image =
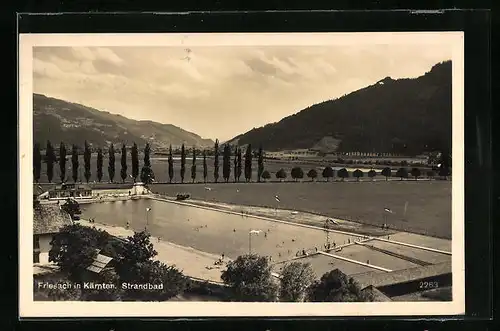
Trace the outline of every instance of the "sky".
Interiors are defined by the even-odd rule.
[[[175,125],[206,138],[226,141],[255,127],[278,121],[311,105],[335,98],[375,83],[388,76],[395,79],[417,77],[430,70],[435,63],[451,59],[451,47],[434,45],[427,47],[420,45],[385,45],[302,46],[201,46],[188,48],[175,46],[161,47],[33,47],[33,92],[88,106],[138,120],[148,120]]]

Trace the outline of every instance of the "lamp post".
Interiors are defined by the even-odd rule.
[[[258,234],[262,231],[260,230],[252,230],[250,231],[249,232],[249,254],[251,254],[251,238],[252,234]]]
[[[276,204],[275,211],[275,217],[277,217],[277,210],[279,207],[279,205],[280,199],[278,195],[275,195]]]
[[[395,213],[390,209],[388,208],[384,208],[384,226],[386,226],[387,222],[387,213],[391,214]]]
[[[151,211],[151,208],[147,207],[149,208],[146,208],[146,225],[145,230],[147,230],[148,224],[148,219],[149,211]]]

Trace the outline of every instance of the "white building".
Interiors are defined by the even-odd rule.
[[[54,235],[59,232],[62,227],[73,224],[70,215],[59,207],[59,205],[38,204],[34,206],[33,223],[33,264],[49,264],[49,252],[51,248],[50,242],[51,242]]]
[[[144,185],[142,182],[135,182],[133,186],[131,192],[132,195],[138,195],[149,194],[150,192]]]

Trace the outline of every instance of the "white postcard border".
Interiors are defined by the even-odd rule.
[[[190,317],[241,317],[264,316],[278,317],[295,316],[377,316],[400,315],[459,315],[465,313],[465,286],[464,225],[465,221],[464,206],[464,85],[464,32],[413,32],[375,33],[308,33],[258,34],[254,33],[218,34],[98,34],[44,34],[23,34],[19,36],[19,94],[18,125],[19,193],[19,317]],[[32,244],[33,226],[32,192],[33,188],[32,160],[33,136],[32,122],[33,90],[33,46],[99,46],[104,47],[125,46],[263,46],[294,45],[298,46],[327,45],[357,45],[361,43],[369,45],[391,44],[431,46],[435,44],[449,44],[453,51],[452,65],[453,69],[453,127],[452,166],[453,170],[452,193],[452,263],[453,302],[387,302],[365,303],[278,303],[198,302],[33,302]]]

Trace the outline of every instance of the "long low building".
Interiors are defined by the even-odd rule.
[[[78,201],[95,199],[101,196],[114,195],[124,195],[129,196],[149,194],[150,192],[144,184],[140,182],[137,182],[132,184],[112,184],[96,185],[93,187],[89,185],[79,184],[74,183],[55,185],[50,189],[44,192],[41,186],[36,184],[33,187],[34,191],[33,192],[34,198],[42,200],[57,201],[61,200],[74,199]]]
[[[65,200],[69,198],[73,198],[82,199],[88,198],[88,199],[92,198],[92,188],[86,185],[76,184],[63,184],[57,185],[54,189],[47,191],[46,197],[50,200]]]

